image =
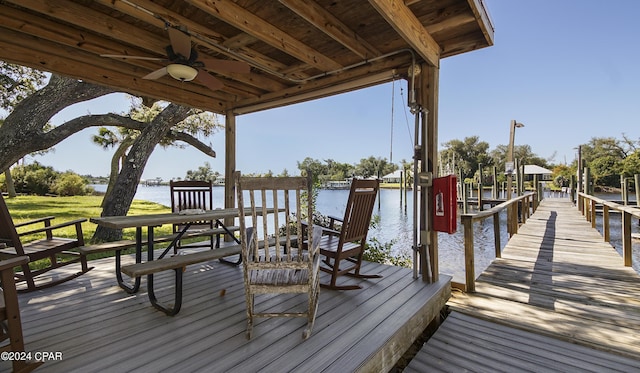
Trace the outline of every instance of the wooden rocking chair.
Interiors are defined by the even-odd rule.
[[[68,250],[84,245],[81,223],[87,219],[79,219],[55,225],[50,225],[54,217],[50,216],[19,224],[14,224],[3,197],[0,194],[0,242],[9,247],[0,250],[0,259],[12,258],[16,256],[28,256],[30,262],[48,258],[50,262],[46,268],[31,270],[26,262],[21,265],[22,272],[17,272],[15,276],[18,282],[25,281],[27,285],[26,289],[20,289],[19,292],[30,291],[42,288],[50,287],[77,277],[91,270],[87,265],[86,257]],[[51,270],[71,264],[81,262],[81,271],[70,275],[51,279],[41,284],[36,284],[37,277]],[[54,229],[75,225],[76,233],[76,238],[63,238],[53,237],[52,233]],[[20,236],[43,232],[46,234],[46,238],[22,244]],[[27,232],[18,233],[16,228],[30,225],[43,222],[43,227],[34,229]]]
[[[307,326],[303,332],[303,338],[307,339],[311,334],[317,309],[319,290],[319,265],[318,240],[321,236],[322,228],[308,229],[305,241],[314,243],[307,250],[302,247],[303,239],[295,233],[302,232],[301,216],[304,209],[308,217],[312,214],[311,191],[311,182],[309,178],[301,177],[242,177],[236,172],[236,185],[238,205],[241,212],[248,208],[252,211],[249,215],[239,214],[242,249],[242,257],[248,322],[246,336],[251,339],[255,317],[307,317]],[[307,293],[306,309],[276,311],[272,309],[256,312],[255,297],[265,294],[280,294],[283,293]],[[267,213],[270,208],[276,212]],[[307,192],[304,200],[302,192]]]
[[[24,345],[21,321],[13,271],[14,267],[28,264],[29,258],[24,256],[4,260],[0,261],[0,276],[2,288],[0,292],[0,352],[25,352]],[[12,369],[14,373],[18,372],[23,373],[29,372],[41,365],[43,362],[32,362],[15,359],[12,362]]]
[[[379,186],[379,180],[363,180],[353,179],[343,220],[329,215],[331,225],[323,231],[324,234],[320,242],[320,252],[325,258],[322,262],[321,270],[332,275],[329,284],[320,283],[325,288],[340,290],[346,290],[361,289],[359,285],[344,285],[340,286],[336,284],[338,276],[343,275],[361,278],[381,278],[381,275],[369,275],[361,274],[360,270],[372,214]],[[336,229],[335,221],[343,223],[340,230]]]

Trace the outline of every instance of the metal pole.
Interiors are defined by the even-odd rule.
[[[413,254],[413,273],[414,279],[418,278],[418,234],[419,230],[418,213],[418,195],[419,163],[421,155],[420,137],[420,123],[419,118],[420,114],[420,110],[416,110],[414,114],[415,121],[414,126],[414,151],[413,174],[413,240],[412,244]]]
[[[513,152],[515,132],[516,121],[511,119],[510,126],[510,132],[509,143],[508,148],[507,161],[511,163],[512,167],[515,168],[513,162]],[[509,200],[511,199],[512,191],[512,175],[513,171],[507,172],[507,190],[506,199]]]
[[[582,158],[581,145],[579,145],[578,148],[578,153],[577,174],[577,191],[578,193],[583,191],[583,175]]]

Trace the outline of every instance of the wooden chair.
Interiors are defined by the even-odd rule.
[[[302,242],[295,232],[302,232],[302,223],[301,218],[304,210],[308,217],[312,215],[311,182],[309,178],[301,177],[242,177],[236,172],[236,186],[239,209],[252,209],[249,215],[239,214],[242,247],[242,257],[248,322],[246,336],[251,339],[255,317],[307,317],[307,325],[303,332],[304,340],[310,336],[313,326],[317,309],[319,290],[319,258],[317,246],[322,231],[320,227],[307,231],[306,242],[313,242],[308,251],[302,247]],[[277,313],[277,305],[270,304],[268,310],[256,306],[256,296],[283,293],[307,293],[306,309],[283,310]],[[276,208],[279,213],[267,213],[268,208]],[[257,306],[264,306],[263,302]]]
[[[0,279],[2,283],[0,291],[0,352],[25,352],[24,345],[17,293],[15,285],[14,272],[14,267],[27,264],[30,259],[26,256],[17,257],[0,261]],[[43,362],[31,362],[19,360],[12,360],[13,372],[19,372],[24,373],[29,372],[41,365]]]
[[[209,210],[213,209],[213,190],[212,183],[208,181],[170,181],[171,203],[173,213],[187,210],[196,209]],[[205,230],[212,230],[217,223],[213,221],[200,221],[192,223],[188,231]],[[214,238],[212,234],[209,243],[201,244],[191,244],[190,247],[207,247],[214,248]],[[173,224],[173,233],[179,233],[184,227],[183,225]],[[216,235],[215,247],[219,247],[220,235]],[[175,246],[180,247],[180,240]]]
[[[43,269],[31,270],[28,264],[21,264],[21,272],[15,274],[18,282],[26,281],[27,288],[19,291],[31,291],[56,285],[75,278],[92,269],[88,267],[86,257],[70,250],[84,245],[81,223],[87,219],[79,219],[55,225],[50,225],[54,217],[50,216],[19,224],[14,224],[4,199],[0,195],[0,243],[7,244],[8,248],[0,249],[0,260],[17,256],[28,256],[30,262],[49,258],[49,264]],[[37,284],[36,279],[41,275],[51,270],[72,264],[81,262],[81,271],[70,275],[53,277],[45,282]],[[60,228],[75,225],[76,238],[60,238],[52,236],[52,231]],[[20,237],[30,234],[45,232],[45,238],[26,243],[21,242]],[[16,228],[33,225],[34,224],[43,223],[43,227],[24,232],[18,233]]]
[[[362,288],[357,285],[336,285],[338,276],[345,275],[361,278],[379,278],[383,276],[361,274],[360,270],[372,214],[379,187],[379,180],[363,180],[353,179],[343,219],[330,216],[330,227],[323,231],[324,234],[320,242],[320,252],[325,258],[321,261],[324,265],[319,269],[332,275],[329,284],[320,283],[322,287],[340,290],[350,290]],[[341,228],[337,230],[335,221],[342,222]]]

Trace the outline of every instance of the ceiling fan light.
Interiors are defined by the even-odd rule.
[[[190,81],[194,79],[198,74],[198,70],[190,66],[179,64],[170,64],[166,67],[167,73],[175,79],[182,81]]]

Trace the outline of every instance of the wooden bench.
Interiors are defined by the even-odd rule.
[[[140,285],[140,277],[135,277],[133,284],[129,284],[123,279],[121,265],[122,250],[128,249],[136,247],[136,240],[118,240],[120,241],[105,242],[79,247],[75,250],[85,259],[81,263],[87,263],[87,255],[111,251],[115,251],[115,267],[116,279],[120,287],[130,294],[136,293],[139,289]],[[172,242],[162,255],[163,257],[171,247],[175,248],[176,243],[180,239],[214,235],[233,232],[240,229],[236,225],[230,227],[186,232],[181,235],[175,234],[155,237],[153,241],[155,243]],[[136,253],[136,262],[141,263],[141,258],[142,249]],[[234,262],[229,262],[220,257],[220,261],[230,264],[239,265],[241,260]],[[141,245],[144,246],[148,245],[148,240],[141,240]],[[234,237],[237,243],[239,241]]]
[[[28,263],[29,259],[26,255],[18,257],[0,261],[0,278],[1,282],[0,295],[0,322],[4,324],[0,329],[0,350],[3,354],[8,352],[13,353],[25,352],[17,292],[15,285],[14,274],[14,267],[20,266]],[[12,364],[14,372],[29,372],[41,365],[41,362],[24,361],[20,359],[13,359]],[[4,246],[0,243],[0,247]]]
[[[121,250],[136,247],[136,240],[120,240],[118,241],[106,242],[83,246],[76,249],[79,254],[86,256],[90,254]],[[213,229],[198,231],[191,231],[183,234],[181,238],[190,238],[215,235],[229,233],[223,228],[215,228]],[[154,243],[159,243],[170,242],[177,238],[178,234],[171,234],[173,235],[162,236],[154,238]],[[225,227],[231,232],[239,231],[239,226],[233,226],[229,227]],[[145,245],[149,242],[143,239],[142,244]]]
[[[181,269],[189,265],[205,262],[222,258],[232,255],[237,255],[241,254],[241,245],[237,244],[216,249],[176,255],[158,260],[149,261],[145,262],[122,266],[121,271],[130,277],[138,277],[172,269]]]
[[[240,244],[235,244],[230,246],[191,253],[180,254],[156,260],[122,266],[121,272],[136,280],[138,284],[141,276],[147,276],[147,287],[149,300],[154,307],[159,310],[170,316],[176,315],[180,310],[182,302],[182,275],[186,266],[218,259],[222,261],[227,256],[241,254],[242,248]],[[174,302],[173,306],[166,306],[159,303],[155,294],[153,284],[153,274],[168,270],[174,270],[175,274],[175,279]],[[239,259],[237,263],[241,263]]]
[[[182,275],[186,266],[218,259],[227,263],[231,262],[224,261],[224,257],[235,255],[241,255],[242,247],[240,243],[215,249],[177,255],[156,260],[132,264],[121,267],[121,272],[132,278],[138,279],[142,276],[147,276],[147,282],[148,294],[151,304],[157,309],[170,316],[176,315],[180,311],[182,300]],[[153,285],[153,274],[168,270],[174,270],[175,276],[174,306],[165,306],[159,303],[155,295]],[[275,245],[275,239],[270,239],[269,245]],[[264,247],[264,241],[259,241],[259,248]],[[294,241],[291,244],[297,244],[297,237],[293,236]],[[241,263],[241,257],[237,263],[232,264],[237,264]]]

